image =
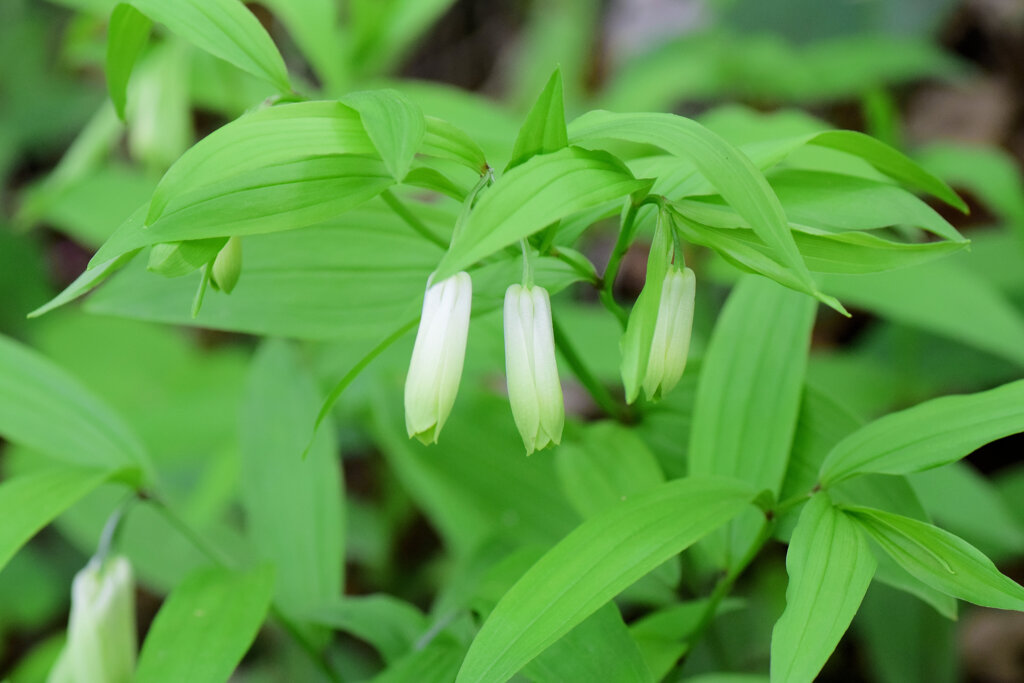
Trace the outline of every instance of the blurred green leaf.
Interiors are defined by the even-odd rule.
[[[975,548],[958,537],[929,524],[884,511],[861,507],[844,506],[842,510],[849,515],[894,559],[915,578],[949,595],[983,606],[1024,611],[1024,588],[999,572],[990,560]]]
[[[337,597],[343,585],[344,523],[342,492],[344,488],[332,431],[321,429],[304,458],[311,422],[318,404],[318,391],[294,350],[283,341],[267,341],[255,354],[240,419],[241,495],[249,537],[262,558],[273,563],[277,570],[276,602],[284,612],[297,616]]]
[[[195,683],[221,683],[229,678],[255,638],[269,608],[274,585],[274,568],[266,566],[249,572],[235,572],[224,569],[207,569],[193,573],[170,594],[155,617],[141,649],[136,676],[138,683],[149,683],[189,681]]]
[[[505,594],[476,636],[459,673],[458,681],[503,681],[629,585],[740,512],[753,499],[753,492],[740,482],[706,477],[693,477],[669,482],[650,492],[632,498],[583,523],[547,553]]]
[[[109,20],[106,62],[105,67],[108,91],[119,118],[125,120],[125,109],[127,85],[136,60],[148,41],[152,23],[149,19],[130,4],[120,3],[114,9]]]
[[[973,394],[938,398],[876,420],[852,433],[834,447],[822,465],[819,478],[823,484],[831,484],[861,473],[905,474],[944,465],[964,457],[981,446],[1004,436],[1024,431],[1024,379],[984,392]]]
[[[284,62],[272,40],[255,16],[238,0],[177,0],[171,3],[160,0],[130,0],[132,5],[150,19],[163,24],[170,30],[203,50],[271,83],[282,93],[291,93],[291,87]]]
[[[119,473],[111,470],[100,470],[67,465],[57,467],[48,467],[32,473],[15,476],[0,483],[0,516],[5,521],[0,527],[0,571],[14,554],[34,535],[62,512],[99,485]]]
[[[826,494],[818,493],[805,505],[789,545],[786,558],[789,583],[786,593],[786,608],[772,632],[771,681],[796,683],[813,681],[838,644],[857,611],[874,573],[875,563],[866,540],[858,527],[833,506]]]
[[[387,594],[376,594],[361,596],[346,596],[339,600],[327,601],[303,615],[309,621],[350,634],[372,645],[387,664],[393,664],[412,651],[420,638],[426,635],[429,629],[427,618],[414,606]]]
[[[465,647],[449,634],[442,633],[420,649],[412,651],[397,661],[382,673],[372,679],[372,683],[450,683],[456,675],[465,652]]]

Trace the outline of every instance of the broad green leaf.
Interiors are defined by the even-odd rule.
[[[874,574],[875,563],[866,539],[858,527],[833,506],[827,495],[818,492],[805,506],[792,536],[786,558],[789,581],[786,593],[786,608],[772,631],[771,680],[775,683],[796,683],[813,681],[836,647],[854,617]]]
[[[958,600],[916,579],[887,554],[883,551],[874,553],[877,563],[874,585],[882,584],[903,592],[918,599],[933,608],[936,613],[949,620],[954,621],[958,618]]]
[[[614,603],[608,603],[592,614],[525,666],[523,674],[534,683],[563,683],[567,681],[593,681],[604,680],[625,683],[654,683],[654,678]]]
[[[432,116],[425,116],[426,127],[422,146],[420,150],[422,154],[458,162],[478,173],[484,173],[488,167],[484,153],[473,139],[460,129],[448,121]]]
[[[220,568],[197,571],[187,578],[168,596],[151,625],[140,653],[136,677],[137,683],[156,683],[189,681],[193,683],[222,683],[230,677],[255,638],[266,616],[274,588],[274,573],[272,567],[267,566],[246,572],[236,572]]]
[[[290,93],[291,89],[284,61],[270,37],[258,20],[239,0],[177,0],[170,2],[163,0],[130,0],[133,6],[152,20],[163,24],[173,32],[202,49],[272,84],[282,93]]]
[[[393,663],[413,650],[418,640],[426,635],[429,629],[428,619],[413,605],[386,594],[375,594],[362,596],[346,596],[339,600],[329,601],[304,615],[307,620],[350,634],[372,645],[378,652],[386,663]]]
[[[700,624],[708,605],[708,601],[704,599],[678,603],[644,616],[630,624],[629,631],[639,646],[644,657],[656,680],[663,680],[679,660],[681,656],[689,650],[691,637]],[[716,616],[736,609],[742,604],[741,600],[726,598],[719,606]]]
[[[986,556],[962,539],[930,524],[879,510],[869,508],[848,506],[843,508],[893,559],[918,580],[949,595],[983,606],[1024,611],[1024,588],[1002,574]]]
[[[556,152],[535,157],[506,173],[491,187],[483,192],[456,239],[438,267],[435,278],[444,278],[450,276],[492,253],[525,237],[568,215],[632,193],[645,186],[647,181],[636,180],[616,158],[606,153],[570,147]]]
[[[506,593],[484,624],[470,648],[457,679],[460,683],[472,681],[505,681],[546,648],[636,580],[738,514],[753,498],[754,493],[740,482],[714,478],[694,477],[668,482],[657,489],[626,500],[622,504],[584,522],[546,554]]]
[[[119,118],[125,119],[126,91],[131,72],[137,58],[147,43],[152,23],[149,19],[130,4],[122,3],[115,7],[110,17],[105,68],[109,94]]]
[[[709,341],[698,383],[688,453],[691,474],[727,476],[746,481],[759,490],[769,489],[777,493],[783,484],[798,415],[815,308],[813,300],[759,278],[749,277],[741,280],[729,297]],[[756,533],[760,520],[750,517],[734,525],[726,537],[715,534],[710,540],[718,560],[728,565],[743,552]]]
[[[675,155],[690,160],[724,198],[749,224],[763,241],[774,249],[776,258],[792,272],[801,289],[841,312],[846,312],[836,300],[820,292],[796,249],[782,207],[765,178],[744,154],[712,132],[692,120],[669,114],[614,114],[602,111],[593,111],[575,120],[570,126],[570,140],[574,142],[611,138],[656,145]]]
[[[135,470],[135,478],[144,479],[151,475],[149,462],[143,445],[121,416],[69,374],[32,350],[0,335],[0,374],[4,379],[0,387],[0,435],[12,442],[26,446],[63,462],[111,471],[126,468]]]
[[[343,486],[336,445],[331,430],[321,430],[308,450],[310,416],[316,412],[319,397],[316,385],[303,367],[295,350],[282,341],[268,341],[259,349],[253,359],[240,418],[241,494],[248,535],[261,558],[273,563],[277,570],[276,604],[288,614],[299,615],[337,597],[343,584],[344,527],[342,494]]]
[[[985,444],[1008,435],[1024,431],[1024,379],[980,393],[934,399],[905,410],[885,416],[857,430],[835,446],[822,465],[819,478],[823,484],[831,484],[861,473],[905,474],[937,467],[963,458]]]
[[[935,333],[988,352],[1024,367],[1024,316],[1014,304],[984,277],[949,259],[886,272],[860,275],[829,274],[822,277],[827,288],[855,307],[866,309],[886,319]]]
[[[59,467],[50,467],[4,480],[0,485],[0,516],[3,520],[0,530],[0,571],[14,554],[34,535],[70,506],[115,474],[109,470],[99,470],[63,465]]]
[[[914,474],[909,477],[912,486],[931,516],[941,525],[960,536],[997,560],[1018,556],[1024,551],[1024,526],[1013,515],[1012,509],[1001,496],[996,486],[966,462],[954,462],[949,465]]]
[[[407,173],[414,156],[419,149],[427,128],[422,111],[404,95],[394,90],[377,90],[352,93],[342,98],[342,102],[358,112],[368,135],[388,170],[396,182],[401,182]]]
[[[568,138],[566,130],[561,72],[556,69],[531,109],[519,132],[513,148],[511,160],[505,171],[521,164],[536,155],[551,153],[568,146]]]
[[[374,158],[349,155],[336,155],[303,159],[248,171],[175,198],[155,222],[143,228],[119,229],[94,256],[94,260],[102,262],[136,249],[158,243],[273,232],[296,229],[322,222],[347,211],[379,194],[393,182],[383,164]]]
[[[376,148],[368,136],[356,111],[336,101],[315,101],[274,106],[249,113],[223,126],[192,147],[167,171],[154,192],[145,220],[147,225],[155,222],[174,197],[247,171],[311,157],[343,154],[376,155]]]
[[[324,84],[324,91],[332,93],[338,92],[344,87],[347,68],[343,51],[344,44],[339,25],[340,6],[332,0],[263,0],[261,4],[271,10],[282,22]]]
[[[572,505],[583,518],[591,517],[617,505],[625,497],[636,495],[658,487],[665,479],[656,459],[641,439],[630,430],[614,422],[602,422],[587,426],[580,439],[566,440],[555,452],[555,463],[561,485]]]

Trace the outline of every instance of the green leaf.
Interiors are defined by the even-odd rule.
[[[1024,611],[1024,588],[1002,574],[986,556],[959,537],[927,523],[875,509],[849,506],[843,508],[893,559],[918,580],[946,594],[983,606]]]
[[[617,505],[622,499],[657,488],[665,479],[656,459],[644,443],[633,431],[613,422],[602,422],[587,426],[580,440],[565,441],[555,452],[555,464],[562,487],[573,506],[583,518],[589,518]]]
[[[708,601],[704,599],[677,603],[644,616],[630,624],[629,631],[638,644],[656,680],[663,680],[690,646],[688,641],[701,622],[708,607]],[[736,609],[743,603],[738,599],[727,598],[720,603],[717,614],[722,614]]]
[[[866,309],[886,319],[935,333],[996,355],[1024,367],[1024,316],[1009,299],[984,277],[951,260],[944,260],[886,272],[860,275],[830,274],[822,277],[826,287],[854,306]]]
[[[563,683],[567,681],[595,681],[604,680],[625,683],[654,683],[654,678],[614,603],[608,603],[584,620],[537,657],[527,664],[522,673],[534,683]]]
[[[110,470],[100,470],[69,466],[49,467],[0,482],[0,517],[4,520],[0,528],[0,571],[13,556],[29,539],[61,513],[116,473]]]
[[[634,179],[626,167],[610,154],[570,147],[553,153],[535,157],[506,173],[490,188],[483,192],[456,239],[438,267],[435,277],[441,279],[453,275],[492,253],[527,236],[568,215],[629,194],[645,186],[647,182]]]
[[[291,89],[284,61],[269,35],[254,15],[238,0],[177,0],[170,2],[163,0],[130,0],[133,6],[152,20],[163,24],[173,32],[203,50],[271,83],[282,93],[290,93]]]
[[[321,80],[325,92],[339,92],[345,88],[347,68],[344,53],[344,43],[339,24],[340,6],[332,0],[263,0],[260,4],[272,11],[281,21]]]
[[[212,262],[228,241],[226,237],[163,243],[154,245],[149,254],[147,269],[168,277],[177,277],[186,275]]]
[[[546,648],[636,580],[738,514],[753,498],[753,492],[740,482],[706,477],[694,477],[668,482],[657,489],[635,497],[583,523],[548,552],[504,595],[475,638],[459,673],[458,682],[505,681]]]
[[[955,462],[945,466],[910,475],[910,482],[928,512],[940,525],[961,536],[995,559],[1019,556],[1024,550],[1024,526],[1013,515],[1012,509],[1001,496],[995,484],[965,462]],[[954,506],[949,501],[957,501]]]
[[[138,437],[112,408],[86,388],[75,378],[34,351],[0,335],[0,375],[5,379],[0,386],[0,435],[12,442],[20,444],[67,463],[112,471],[125,468],[135,470],[135,478],[148,477],[151,473],[145,449]]]
[[[372,683],[450,683],[456,675],[465,652],[465,646],[445,631],[421,649],[412,651],[391,666],[379,675],[372,679]]]
[[[379,194],[394,182],[381,162],[373,158],[348,155],[309,158],[251,170],[175,198],[156,222],[142,228],[119,229],[98,251],[93,260],[102,262],[133,250],[156,243],[273,232],[296,229],[322,222],[353,208]]]
[[[358,112],[368,135],[388,170],[396,182],[401,182],[407,173],[415,154],[419,149],[426,130],[424,115],[417,105],[396,90],[377,90],[352,93],[342,98],[342,102]]]
[[[568,138],[565,121],[561,71],[556,68],[526,118],[520,130],[514,145],[510,161],[505,171],[521,164],[536,155],[552,153],[568,146]]]
[[[273,563],[277,569],[276,603],[286,613],[298,615],[337,597],[343,584],[344,527],[342,494],[343,484],[332,431],[322,429],[303,458],[309,435],[310,418],[318,407],[318,390],[293,349],[284,341],[267,341],[255,354],[242,405],[240,426],[241,494],[248,535],[261,558]]]
[[[311,157],[346,154],[376,155],[376,148],[368,136],[357,111],[335,101],[315,101],[274,106],[247,114],[221,127],[192,147],[167,171],[154,192],[145,220],[146,225],[154,224],[174,197],[247,171]]]
[[[135,62],[148,40],[152,22],[130,4],[122,3],[115,7],[110,17],[105,67],[108,91],[118,116],[121,120],[125,120],[125,110],[127,85]]]
[[[876,420],[852,433],[835,446],[822,465],[819,478],[823,484],[831,484],[861,473],[905,474],[940,466],[964,457],[983,445],[999,438],[1024,431],[1024,379],[991,390],[974,394],[938,398]]]
[[[800,256],[790,232],[783,208],[764,177],[745,155],[717,135],[692,120],[669,114],[614,114],[602,111],[592,111],[577,119],[570,126],[570,139],[575,142],[611,138],[658,146],[675,155],[690,160],[734,209],[775,252],[776,259],[792,272],[800,290],[810,294],[839,311],[846,313],[837,300],[821,293]]]
[[[798,415],[815,308],[814,301],[760,278],[748,277],[741,280],[729,297],[711,336],[698,381],[688,453],[691,474],[727,476],[749,482],[756,490],[769,489],[777,493],[783,483]],[[710,540],[718,560],[728,564],[750,544],[762,520],[752,517],[732,526],[728,537],[714,536]]]
[[[786,608],[773,629],[771,655],[771,680],[775,683],[809,683],[814,680],[843,636],[858,609],[874,573],[875,563],[866,539],[856,525],[833,507],[827,495],[818,492],[805,506],[795,529],[787,552],[786,561],[789,582],[786,593]]]
[[[425,636],[430,628],[427,618],[413,605],[386,594],[376,594],[361,596],[347,596],[339,600],[329,601],[304,615],[307,620],[350,634],[372,645],[380,654],[386,663],[393,663],[412,650],[420,638]]]
[[[222,683],[230,677],[255,638],[266,615],[274,588],[274,573],[272,567],[267,566],[246,572],[236,572],[221,568],[198,571],[186,578],[168,597],[154,619],[141,650],[136,676],[138,683],[167,683],[185,681],[193,683]]]
[[[484,153],[477,144],[470,136],[448,121],[432,116],[425,116],[426,127],[420,152],[426,155],[457,162],[478,173],[484,173],[488,167]]]

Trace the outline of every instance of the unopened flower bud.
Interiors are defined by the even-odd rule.
[[[470,276],[463,271],[438,283],[428,283],[420,321],[405,386],[405,414],[408,434],[424,443],[437,442],[440,431],[449,415],[455,400],[462,373],[472,301],[472,284]]]
[[[687,360],[692,327],[695,297],[695,274],[689,267],[681,271],[673,268],[666,274],[662,286],[655,327],[642,386],[648,399],[659,397],[671,390],[681,379]]]
[[[240,236],[232,236],[218,253],[213,264],[211,278],[216,287],[229,295],[239,280],[242,267],[242,248]]]
[[[114,557],[101,563],[91,562],[75,576],[72,585],[72,594],[67,643],[65,649],[50,676],[50,681],[62,680],[77,683],[130,683],[134,678],[137,647],[133,574],[130,563],[124,557]]]
[[[504,302],[504,326],[507,382],[509,398],[515,422],[523,440],[528,454],[560,441],[564,423],[564,404],[555,357],[549,294],[543,287],[514,284],[507,289]]]

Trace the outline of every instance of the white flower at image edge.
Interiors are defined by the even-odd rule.
[[[525,287],[515,284],[508,288],[504,302],[504,329],[508,394],[515,422],[524,442],[528,454],[560,441],[564,423],[564,404],[555,357],[550,304],[548,292],[540,286]]]
[[[667,273],[663,282],[653,337],[642,386],[648,398],[664,395],[681,380],[687,360],[693,319],[695,296],[695,274],[690,268],[681,271],[674,268]]]
[[[428,283],[420,321],[405,386],[405,415],[408,434],[424,443],[436,443],[441,430],[451,411],[458,389],[462,373],[472,301],[472,284],[470,276],[463,271],[438,283]]]
[[[133,572],[130,564],[124,557],[114,557],[101,564],[91,562],[73,579],[67,643],[63,652],[48,679],[48,683],[129,683],[134,680],[137,645]]]

